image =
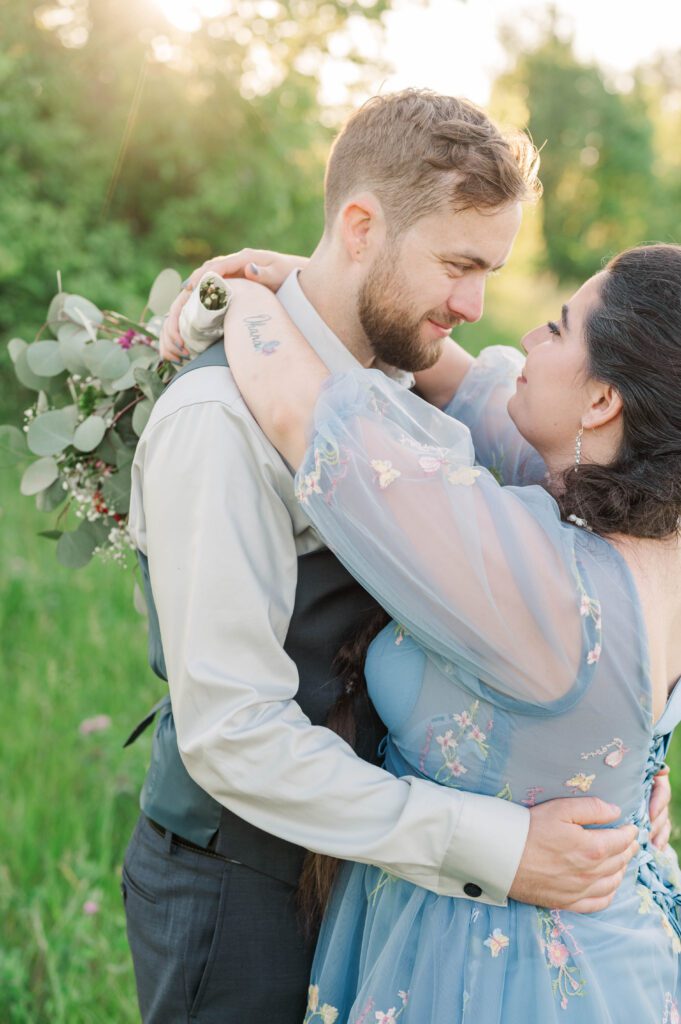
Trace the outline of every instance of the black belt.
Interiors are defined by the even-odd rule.
[[[157,834],[178,846],[203,855],[229,863],[241,864],[241,862],[225,856],[215,851],[214,849],[202,847],[174,833],[171,833],[161,825],[147,816],[145,816],[148,823]]]

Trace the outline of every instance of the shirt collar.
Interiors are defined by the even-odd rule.
[[[299,269],[291,273],[277,292],[277,296],[287,314],[332,374],[341,373],[362,366],[324,321],[305,295],[298,280]],[[413,375],[377,360],[375,367],[406,388],[412,387],[414,383]]]

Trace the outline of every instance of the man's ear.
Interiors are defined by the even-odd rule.
[[[348,256],[352,262],[363,262],[368,257],[373,258],[376,252],[384,245],[386,237],[385,220],[380,202],[372,193],[366,192],[354,196],[346,202],[340,212],[340,222],[341,236]]]
[[[594,429],[612,423],[622,414],[623,406],[622,400],[618,392],[610,385],[602,382],[594,381],[590,389],[590,405],[582,419],[582,426],[586,429]]]

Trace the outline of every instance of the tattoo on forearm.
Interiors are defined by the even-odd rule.
[[[278,339],[266,340],[263,339],[261,329],[266,323],[272,319],[270,315],[264,314],[259,314],[243,318],[254,350],[260,354],[265,355],[271,355],[280,347],[281,343]]]

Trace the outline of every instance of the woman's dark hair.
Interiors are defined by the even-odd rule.
[[[558,501],[564,518],[572,514],[586,521],[592,530],[600,534],[622,533],[633,537],[666,538],[678,531],[681,512],[681,245],[661,244],[631,248],[614,257],[605,268],[598,304],[584,319],[588,376],[613,386],[623,402],[623,438],[614,460],[606,465],[584,463],[565,472]]]
[[[369,645],[378,632],[388,623],[390,617],[383,609],[377,609],[366,621],[349,641],[342,646],[335,658],[334,669],[343,686],[341,695],[332,707],[327,718],[326,726],[338,734],[354,749],[357,745],[357,722],[366,721],[376,715],[368,695],[364,673],[364,666]],[[297,893],[301,921],[306,934],[310,938],[314,937],[319,926],[340,864],[339,860],[329,856],[308,852],[305,859]],[[367,756],[372,756],[373,751],[366,751]]]

